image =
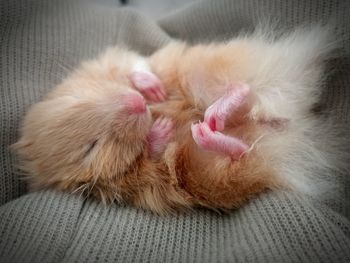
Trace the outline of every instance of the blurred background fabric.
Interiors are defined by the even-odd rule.
[[[239,210],[224,214],[199,209],[193,212],[160,217],[149,212],[117,204],[105,206],[92,200],[85,200],[78,196],[49,190],[29,194],[16,166],[16,156],[10,152],[9,146],[17,140],[19,124],[26,110],[63,79],[76,66],[83,60],[96,57],[105,48],[112,45],[122,45],[146,55],[151,54],[165,44],[174,39],[181,39],[191,43],[228,40],[243,31],[252,30],[261,19],[271,19],[279,22],[280,27],[287,29],[300,25],[331,22],[335,25],[334,32],[340,44],[339,57],[333,60],[330,66],[332,72],[323,91],[322,102],[328,110],[334,112],[337,123],[350,124],[350,2],[338,0],[323,1],[232,0],[178,2],[182,7],[178,9],[163,4],[147,5],[145,1],[129,1],[128,5],[122,7],[120,1],[104,0],[2,0],[0,6],[0,182],[0,262],[231,262],[350,262],[350,186],[345,182],[335,199],[313,200],[282,192],[270,192],[260,196]]]

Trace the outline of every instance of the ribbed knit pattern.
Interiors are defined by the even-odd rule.
[[[78,221],[82,203],[78,196],[71,196],[51,191],[53,192],[44,192],[29,194],[24,196],[20,199],[8,203],[0,208],[0,224],[1,228],[0,251],[0,262],[58,262],[69,246],[69,240],[71,239]]]
[[[241,209],[228,214],[223,214],[202,210],[165,217],[159,217],[149,212],[115,205],[106,206],[91,200],[84,202],[78,197],[50,191],[27,195],[0,208],[0,262],[268,262],[349,262],[350,258],[349,244],[350,240],[349,222],[346,218],[327,210],[315,209],[303,200],[281,193],[271,193],[262,196]],[[327,217],[324,213],[332,213]]]
[[[289,28],[299,24],[309,24],[316,21],[333,22],[341,43],[340,58],[335,59],[332,66],[332,74],[325,89],[322,102],[335,112],[338,122],[349,123],[350,119],[350,2],[337,0],[323,1],[300,0],[296,1],[246,0],[197,1],[185,8],[164,17],[157,23],[132,10],[119,8],[118,0],[33,0],[6,0],[0,2],[0,157],[0,206],[0,262],[350,262],[350,232],[349,185],[344,185],[343,192],[338,193],[338,198],[333,200],[306,200],[290,194],[276,192],[264,194],[238,210],[222,215],[204,209],[166,217],[159,217],[149,212],[117,205],[104,206],[92,200],[84,200],[80,197],[48,190],[36,193],[26,194],[25,183],[20,180],[14,166],[16,162],[14,155],[10,154],[8,146],[17,140],[19,123],[26,109],[66,76],[81,60],[94,57],[109,45],[123,45],[145,54],[150,54],[172,38],[178,38],[193,42],[229,39],[242,30],[252,29],[254,24],[267,18],[279,21],[279,25]]]

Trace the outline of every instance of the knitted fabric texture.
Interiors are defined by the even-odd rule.
[[[19,123],[28,107],[39,100],[49,90],[57,84],[82,60],[95,57],[109,45],[122,45],[146,55],[150,54],[172,39],[181,39],[191,42],[202,42],[226,40],[236,35],[243,30],[251,30],[263,17],[279,21],[279,25],[288,28],[318,22],[332,21],[336,26],[336,35],[340,36],[341,56],[333,61],[332,74],[323,93],[322,103],[334,112],[338,122],[350,123],[350,7],[349,2],[340,0],[320,1],[231,0],[211,1],[198,1],[166,16],[156,22],[130,9],[122,9],[112,0],[89,1],[75,0],[6,0],[0,2],[0,121],[0,262],[350,262],[350,213],[349,204],[350,186],[345,184],[337,199],[321,200],[306,200],[294,195],[280,192],[271,192],[262,195],[242,208],[224,215],[205,210],[165,217],[159,217],[149,212],[117,205],[104,206],[92,200],[84,200],[78,196],[48,190],[29,194],[15,167],[16,158],[7,148],[17,140]]]

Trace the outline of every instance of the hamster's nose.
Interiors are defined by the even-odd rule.
[[[125,101],[128,109],[129,109],[131,113],[140,114],[146,112],[146,102],[144,98],[140,95],[136,94],[130,94],[125,97]]]

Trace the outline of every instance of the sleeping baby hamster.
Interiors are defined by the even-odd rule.
[[[55,89],[41,102],[33,106],[26,116],[22,127],[20,141],[13,146],[21,156],[23,169],[31,175],[29,182],[34,189],[51,187],[72,192],[80,191],[87,195],[92,195],[103,201],[125,202],[161,213],[198,205],[216,209],[227,209],[236,208],[251,197],[268,189],[283,188],[309,194],[320,193],[323,182],[317,175],[320,171],[335,169],[340,166],[337,157],[336,138],[331,127],[310,112],[313,105],[319,100],[324,64],[332,48],[328,32],[319,27],[308,30],[302,29],[277,37],[263,30],[222,43],[190,46],[179,42],[171,43],[148,58],[143,58],[135,53],[118,48],[110,49],[97,59],[85,63]],[[328,152],[323,151],[327,142]]]
[[[150,72],[144,59],[135,53],[117,48],[110,48],[99,58],[84,63],[59,85],[48,94],[44,100],[34,105],[27,114],[22,125],[21,138],[14,146],[22,160],[21,167],[29,174],[28,181],[32,189],[39,189],[49,187],[92,195],[105,202],[122,201],[154,209],[161,200],[168,206],[183,205],[186,201],[181,189],[176,189],[160,157],[173,130],[172,122],[164,117],[153,120],[147,102],[158,102],[164,100],[166,96],[164,89],[157,77]]]

